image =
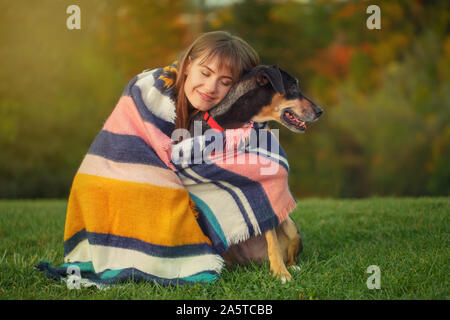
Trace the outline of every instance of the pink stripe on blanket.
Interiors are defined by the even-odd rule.
[[[288,173],[284,167],[278,163],[258,155],[249,153],[244,154],[240,152],[234,158],[234,163],[225,163],[228,161],[216,161],[218,160],[210,157],[210,158],[216,165],[226,170],[243,176],[260,183],[264,190],[270,202],[273,209],[281,222],[295,209],[296,203],[289,190],[288,183]]]
[[[160,159],[171,169],[175,170],[174,166],[170,163],[170,147],[172,143],[172,140],[154,125],[143,120],[132,98],[128,96],[122,96],[119,100],[115,108],[102,129],[118,134],[134,135],[143,139],[157,154]]]
[[[78,172],[81,173],[99,176],[124,181],[142,183],[148,184],[156,186],[167,187],[177,189],[186,189],[176,174],[171,170],[148,165],[129,163],[116,162],[96,155],[87,154],[83,160]]]

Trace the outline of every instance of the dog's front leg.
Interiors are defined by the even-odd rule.
[[[274,276],[280,276],[282,284],[291,280],[291,276],[287,269],[283,260],[283,256],[279,245],[278,240],[275,229],[271,229],[265,233],[266,241],[267,239],[267,244],[268,256],[270,265],[270,269]]]

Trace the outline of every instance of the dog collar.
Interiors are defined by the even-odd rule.
[[[209,126],[215,130],[223,132],[224,130],[211,116],[207,111],[204,114],[204,115],[203,119],[207,122]]]

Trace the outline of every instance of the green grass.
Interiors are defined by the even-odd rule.
[[[79,290],[68,290],[65,283],[48,279],[41,273],[34,270],[34,265],[45,258],[54,266],[62,265],[63,241],[66,201],[56,200],[21,201],[0,201],[0,299],[231,299],[448,299],[449,249],[449,226],[450,198],[371,198],[358,200],[307,199],[299,201],[299,206],[291,215],[300,227],[304,243],[304,250],[299,259],[300,271],[291,271],[294,280],[284,285],[270,276],[268,265],[234,268],[223,272],[219,280],[209,285],[198,284],[193,286],[165,287],[147,283],[129,283],[103,290],[91,288]],[[381,290],[369,290],[365,283],[370,275],[365,272],[369,265],[378,265],[381,271]]]

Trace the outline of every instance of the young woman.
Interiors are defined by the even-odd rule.
[[[230,89],[233,83],[237,81],[242,75],[254,67],[259,64],[259,58],[257,53],[250,45],[240,38],[223,31],[217,31],[215,32],[205,33],[195,40],[180,60],[179,70],[175,85],[176,87],[176,112],[177,116],[175,128],[187,128],[190,119],[199,111],[206,111],[217,105],[226,95]]]

